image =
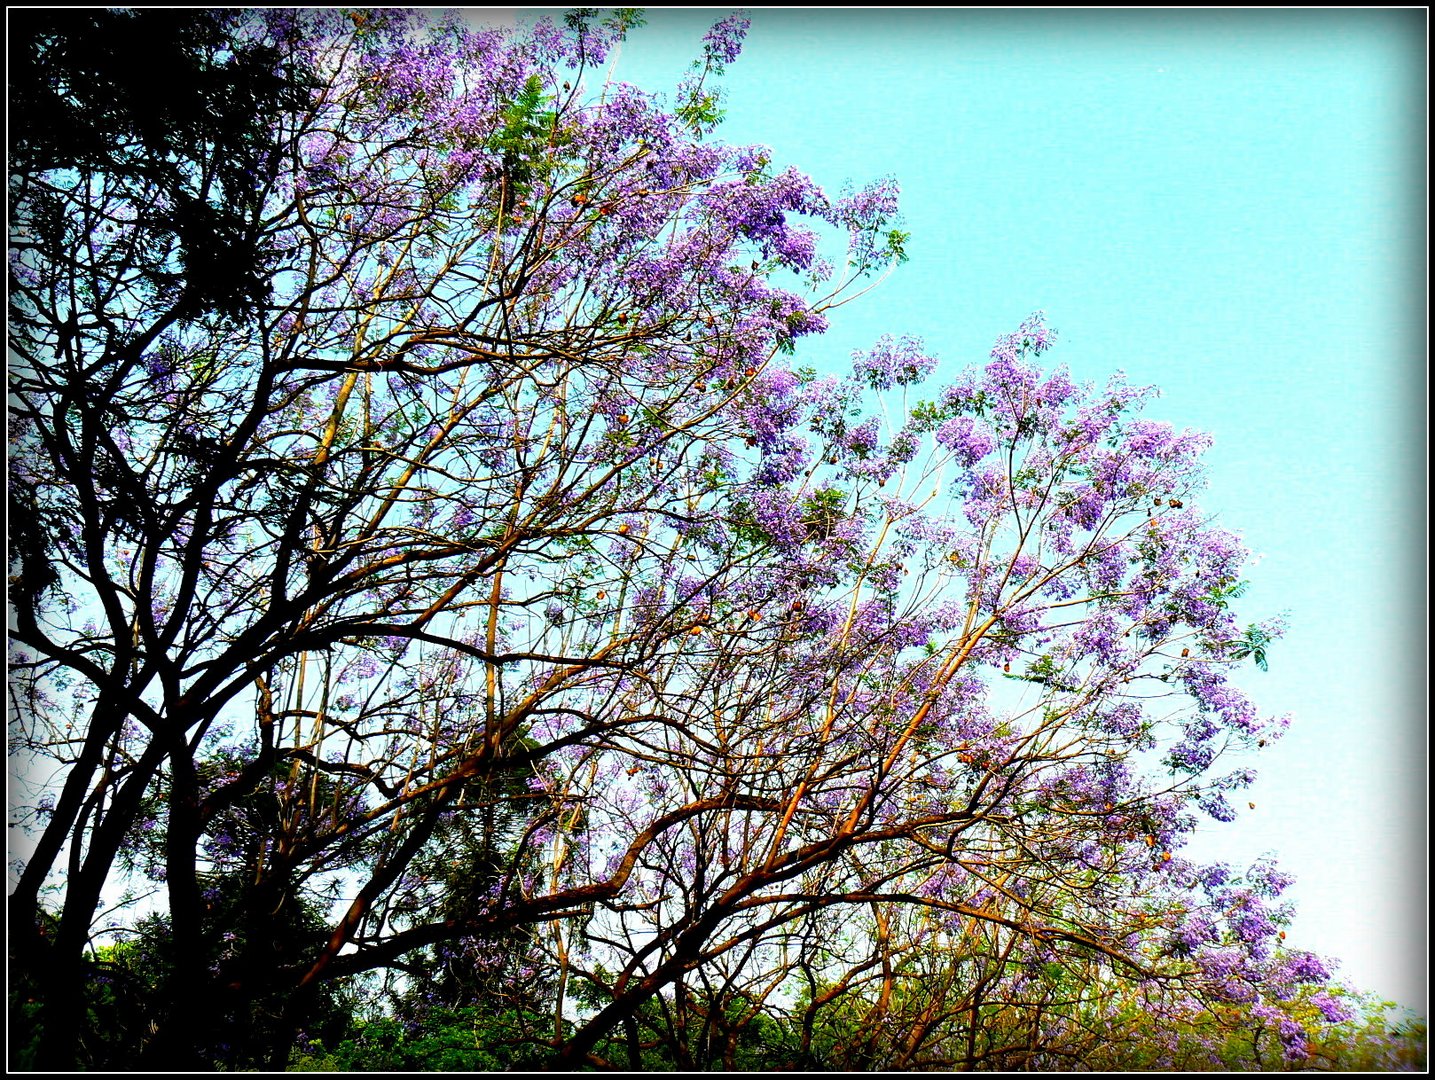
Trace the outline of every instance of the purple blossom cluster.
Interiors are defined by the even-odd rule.
[[[704,52],[710,61],[719,64],[726,64],[734,62],[740,54],[743,42],[750,25],[750,19],[745,12],[734,12],[713,25],[704,35]]]
[[[853,368],[855,377],[875,390],[888,390],[894,387],[911,385],[925,380],[937,366],[937,360],[924,352],[920,339],[908,336],[894,338],[890,335],[882,335],[870,351],[853,353]]]
[[[1044,312],[1036,312],[1023,322],[1016,332],[1000,337],[992,349],[991,356],[994,361],[1014,365],[1028,354],[1039,355],[1053,344],[1054,334],[1046,325]],[[1016,371],[1014,367],[999,369],[1005,371]]]
[[[996,448],[996,438],[990,427],[979,419],[967,416],[957,416],[945,422],[936,432],[936,442],[951,451],[955,461],[964,467],[971,468]]]

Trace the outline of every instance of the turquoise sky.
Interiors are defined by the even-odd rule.
[[[1288,611],[1292,628],[1263,675],[1252,667],[1241,680],[1265,713],[1293,713],[1291,733],[1258,759],[1257,810],[1202,831],[1192,855],[1245,865],[1267,850],[1299,878],[1291,893],[1301,909],[1290,942],[1339,959],[1343,977],[1422,1012],[1426,1010],[1426,586],[1425,11],[755,11],[743,56],[727,72],[725,141],[764,143],[829,189],[893,174],[901,181],[912,260],[878,290],[835,313],[833,331],[801,352],[798,362],[836,369],[882,332],[920,334],[951,371],[984,359],[994,339],[1040,308],[1061,336],[1049,359],[1081,378],[1101,381],[1116,368],[1165,392],[1148,414],[1215,435],[1205,507],[1261,554],[1245,603],[1251,619]],[[623,47],[613,77],[651,89],[671,89],[697,52],[705,27],[728,11],[654,10]]]

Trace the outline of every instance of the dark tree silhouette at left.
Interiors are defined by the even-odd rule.
[[[69,313],[69,331],[54,338],[67,379],[54,390],[74,416],[106,411],[117,372],[175,326],[197,322],[234,323],[250,319],[270,295],[273,255],[265,238],[263,207],[282,164],[287,116],[307,102],[309,84],[272,44],[249,44],[235,31],[240,14],[220,11],[23,9],[8,14],[10,247],[21,258],[29,251],[85,281],[87,268],[72,261],[87,235],[107,243],[105,280],[94,286],[108,299]],[[83,1014],[73,944],[88,933],[87,920],[47,920],[41,908],[39,875],[24,874],[10,899],[13,1000],[33,997],[43,1010],[36,1066],[67,1068],[77,1063],[76,1025]],[[82,548],[84,539],[66,535],[43,509],[38,477],[12,458],[9,476],[10,601],[20,626],[33,626],[43,595],[60,585],[52,563],[60,545]],[[9,321],[15,340],[41,340],[48,319],[29,304],[11,278]],[[81,335],[104,346],[84,364],[66,362]],[[75,212],[64,191],[104,192],[84,215]],[[134,221],[109,219],[99,206],[128,206]],[[139,512],[118,502],[112,509],[118,522]],[[78,874],[70,887],[99,888]],[[194,1063],[181,1053],[175,1067]]]

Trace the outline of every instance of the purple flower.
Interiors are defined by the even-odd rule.
[[[734,62],[740,54],[744,38],[750,25],[750,21],[742,11],[738,11],[718,22],[704,35],[704,54],[714,63],[720,65]]]
[[[853,354],[855,375],[874,389],[886,390],[898,385],[908,385],[921,382],[936,366],[939,361],[923,352],[921,339],[909,336],[895,339],[890,335],[882,335],[872,349],[865,353],[859,351]]]
[[[991,429],[985,422],[968,417],[957,417],[945,422],[935,433],[936,441],[953,452],[954,458],[963,466],[970,467],[995,449],[997,440]]]
[[[853,454],[860,460],[865,459],[875,451],[879,441],[880,421],[875,417],[871,417],[856,428],[849,432],[846,439],[846,449]]]
[[[1322,991],[1312,996],[1310,1001],[1321,1013],[1329,1023],[1342,1023],[1352,1019],[1354,1015],[1353,1011],[1341,1002],[1326,992]]]
[[[1037,311],[1023,322],[1016,333],[1002,336],[997,341],[992,350],[991,355],[993,359],[1014,362],[1022,358],[1029,351],[1034,354],[1039,354],[1051,346],[1054,340],[1054,333],[1045,324],[1045,312]]]
[[[1205,792],[1198,801],[1198,805],[1215,820],[1223,822],[1235,821],[1236,813],[1224,796],[1217,792]]]
[[[1312,953],[1301,951],[1293,951],[1287,954],[1283,963],[1276,976],[1278,980],[1288,983],[1324,983],[1329,981],[1331,973],[1321,958]]]

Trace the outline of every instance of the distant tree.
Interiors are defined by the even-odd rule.
[[[22,28],[11,241],[12,594],[11,741],[28,758],[37,840],[11,899],[14,955],[37,1067],[84,1066],[90,941],[107,885],[158,882],[166,909],[139,937],[166,942],[143,1064],[283,1067],[329,1014],[334,986],[373,973],[435,1042],[401,1061],[455,1065],[667,1060],[708,1066],[771,1061],[1032,1066],[1079,1044],[1054,1029],[1136,985],[1151,1010],[1195,999],[1258,1002],[1326,976],[1316,959],[1279,950],[1282,877],[1262,864],[1242,881],[1178,856],[1199,809],[1223,821],[1250,771],[1213,772],[1219,753],[1278,733],[1226,679],[1243,656],[1263,662],[1279,627],[1235,623],[1244,549],[1196,507],[1205,437],[1139,417],[1151,393],[1113,381],[1101,391],[1035,365],[1053,337],[1037,316],[946,386],[918,397],[937,362],[914,340],[884,338],[840,380],[788,360],[834,309],[905,255],[890,180],[833,199],[762,149],[710,141],[721,110],[711,79],[739,54],[745,19],[717,23],[671,111],[626,84],[584,82],[639,18],[625,10],[501,32],[416,12],[262,11],[230,14],[43,13]],[[174,94],[151,115],[140,80],[118,67],[151,40],[178,65]],[[415,1037],[395,1016],[353,1035],[397,1053]],[[436,1032],[485,1015],[470,1056]],[[944,986],[940,1004],[920,1000],[918,970]],[[833,233],[848,240],[840,268],[819,253]],[[1280,1032],[1284,1053],[1304,1052],[1301,1025]]]

